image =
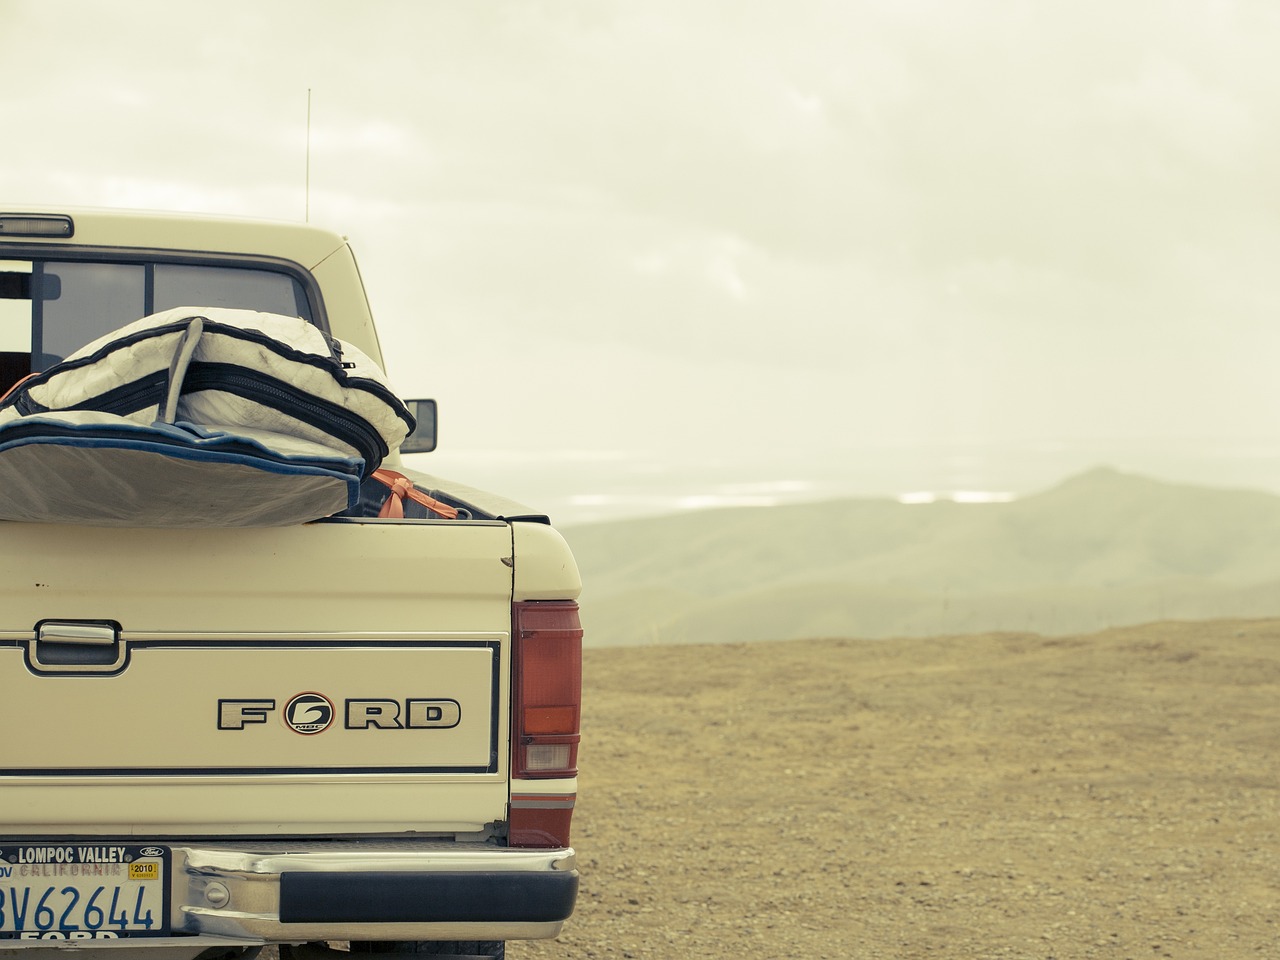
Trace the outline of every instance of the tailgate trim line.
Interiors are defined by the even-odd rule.
[[[188,634],[181,639],[132,640],[125,644],[128,657],[140,650],[159,649],[223,648],[244,649],[286,649],[349,648],[361,646],[392,648],[448,648],[487,649],[490,653],[489,763],[476,765],[307,766],[83,767],[0,767],[0,778],[30,779],[45,778],[91,778],[120,777],[153,779],[177,777],[232,777],[298,775],[305,776],[450,774],[459,775],[496,774],[499,770],[501,655],[502,639],[422,639],[370,640],[362,645],[356,638],[287,640],[269,635],[267,639],[242,639],[216,641],[190,639]],[[41,682],[56,683],[69,675],[41,675]]]

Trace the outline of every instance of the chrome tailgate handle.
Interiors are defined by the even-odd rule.
[[[64,621],[46,620],[36,624],[34,639],[27,644],[27,665],[34,673],[57,675],[116,672],[124,667],[128,658],[126,644],[121,640],[119,624],[106,621]]]
[[[69,622],[45,621],[37,625],[36,634],[38,642],[45,642],[81,644],[112,644],[118,641],[118,630],[114,625],[96,622]]]

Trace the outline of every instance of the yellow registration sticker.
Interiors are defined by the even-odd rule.
[[[159,878],[160,863],[153,861],[147,862],[135,862],[129,864],[129,880],[154,880]]]

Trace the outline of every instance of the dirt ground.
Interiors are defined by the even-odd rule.
[[[722,646],[595,649],[586,652],[581,790],[574,837],[583,878],[578,910],[557,941],[509,944],[511,958],[1036,958],[1272,958],[1280,955],[1280,621],[1162,624],[1069,638],[1004,635],[868,642],[838,640]]]

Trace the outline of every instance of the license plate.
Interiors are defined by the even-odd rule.
[[[155,845],[35,843],[0,842],[0,940],[19,939],[77,940],[169,935],[168,892],[170,856],[167,848]]]

